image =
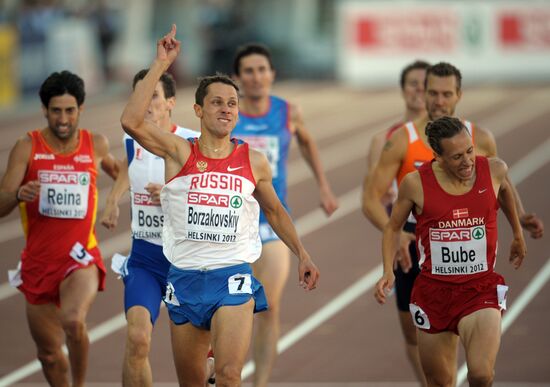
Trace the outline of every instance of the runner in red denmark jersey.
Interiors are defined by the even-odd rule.
[[[491,174],[487,157],[477,156],[475,160],[476,172],[476,180],[471,190],[462,196],[451,195],[443,190],[437,181],[432,168],[432,163],[425,163],[419,170],[424,198],[424,206],[421,214],[414,214],[417,220],[416,239],[422,276],[446,282],[462,283],[483,277],[494,271],[497,243],[497,210],[499,206],[492,185]]]
[[[59,303],[59,283],[74,270],[94,263],[100,270],[99,290],[104,290],[105,270],[97,244],[94,227],[97,205],[96,172],[95,168],[92,135],[87,130],[79,130],[79,144],[76,150],[69,154],[59,154],[49,147],[38,129],[28,134],[33,144],[27,172],[21,184],[23,185],[31,181],[39,180],[41,187],[39,199],[31,202],[21,202],[19,207],[26,237],[26,245],[22,253],[22,283],[19,287],[30,303],[39,304],[49,302]]]
[[[47,126],[19,138],[11,150],[6,170],[0,184],[0,217],[8,215],[15,207],[19,206],[26,239],[26,244],[18,270],[9,272],[10,282],[25,294],[26,317],[44,375],[50,386],[83,386],[85,380],[89,342],[86,325],[87,313],[99,289],[103,289],[105,273],[94,232],[97,201],[96,172],[99,166],[114,179],[118,173],[118,164],[109,151],[108,141],[103,135],[91,133],[78,127],[85,96],[84,83],[80,77],[67,71],[51,74],[42,84],[39,93]],[[69,360],[62,350],[65,341],[69,351]],[[71,379],[69,383],[69,363]]]
[[[420,259],[421,272],[415,282],[409,310],[418,329],[418,346],[423,369],[428,385],[453,386],[459,335],[465,348],[470,385],[491,386],[494,375],[494,366],[500,342],[501,309],[505,308],[505,287],[501,276],[494,272],[497,237],[496,212],[500,205],[512,228],[514,237],[510,253],[510,260],[517,270],[525,255],[525,244],[512,190],[506,175],[507,167],[499,158],[476,157],[471,136],[462,122],[458,118],[442,117],[427,126],[426,131],[435,159],[405,177],[402,181],[389,223],[385,226],[383,239],[384,273],[376,285],[375,298],[383,304],[394,280],[392,265],[402,226],[412,210],[417,219],[416,236]]]

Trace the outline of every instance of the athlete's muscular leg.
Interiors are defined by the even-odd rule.
[[[427,385],[426,379],[423,372],[418,349],[417,334],[417,329],[413,322],[410,312],[399,311],[398,314],[401,328],[405,341],[406,351],[409,361],[413,367],[413,369],[417,378],[423,386]]]
[[[236,306],[225,306],[218,309],[213,316],[211,326],[212,346],[215,355],[216,387],[228,387],[241,386],[241,374],[248,350],[252,334],[253,316],[254,300],[252,299],[244,304]]]
[[[500,344],[501,330],[501,313],[497,309],[491,308],[487,308],[475,312],[461,319],[458,326],[460,337],[465,349],[467,365],[468,365],[468,380],[471,387],[483,387],[492,385],[494,377],[494,368]]]
[[[123,386],[152,386],[152,374],[148,356],[150,349],[152,330],[151,316],[148,310],[142,306],[137,305],[130,308],[126,313],[127,325],[127,336],[126,345],[123,368]]]
[[[64,336],[59,319],[57,308],[54,304],[34,305],[27,303],[26,308],[27,318],[31,334],[37,347],[37,356],[41,364],[46,379],[51,386],[60,387],[69,386],[67,375],[68,371],[68,362],[66,357],[62,351],[62,347],[64,340]]]
[[[195,327],[189,323],[177,325],[170,321],[172,349],[174,360],[180,387],[204,387],[206,378],[205,360],[207,357],[210,341],[210,332],[206,330],[200,329]],[[218,359],[218,355],[216,352],[216,363]]]
[[[290,261],[290,252],[283,242],[278,240],[264,244],[261,257],[253,265],[254,276],[262,283],[265,291],[269,306],[268,310],[256,315],[253,354],[255,365],[254,386],[259,387],[267,386],[277,354],[277,343],[280,333],[280,302],[283,290],[289,275]]]
[[[86,325],[86,317],[90,307],[98,291],[99,277],[98,269],[94,264],[89,267],[83,268],[73,271],[68,277],[64,279],[60,285],[60,318],[62,327],[65,333],[71,367],[71,371],[73,382],[73,386],[83,386],[84,384],[87,367],[89,340]]]
[[[420,329],[418,331],[418,343],[420,358],[428,386],[441,387],[454,387],[454,375],[457,359],[457,352],[458,336],[451,332],[446,332],[435,334],[429,334]]]

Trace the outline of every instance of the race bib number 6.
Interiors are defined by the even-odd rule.
[[[413,319],[415,325],[419,328],[426,329],[430,329],[431,325],[427,315],[420,307],[416,305],[411,303],[410,305],[409,303],[409,309]]]
[[[251,278],[251,274],[236,274],[228,278],[228,288],[230,294],[252,294],[251,284],[252,284]]]

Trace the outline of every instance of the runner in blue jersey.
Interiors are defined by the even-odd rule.
[[[254,44],[241,47],[237,52],[233,64],[234,76],[240,84],[242,92],[239,109],[239,120],[233,132],[233,136],[248,142],[251,147],[261,151],[266,155],[272,170],[274,188],[281,202],[287,207],[287,160],[289,147],[292,137],[296,136],[302,155],[312,170],[319,185],[320,199],[321,205],[327,215],[331,215],[338,207],[337,201],[326,178],[320,161],[318,149],[312,137],[305,127],[300,109],[280,98],[271,95],[271,89],[275,75],[270,51],[266,47]],[[290,262],[289,251],[266,221],[265,216],[260,213],[260,235],[263,245],[261,257],[253,264],[254,274],[263,284],[269,303],[269,310],[256,316],[256,330],[254,339],[253,354],[255,365],[254,386],[267,386],[276,355],[276,348],[280,330],[279,313],[281,295],[288,276]]]
[[[159,200],[160,191],[164,183],[164,160],[149,152],[126,134],[124,138],[126,157],[118,177],[109,195],[101,222],[107,229],[112,229],[117,225],[119,214],[118,201],[130,189],[131,203],[131,214],[132,246],[130,256],[126,260],[117,254],[113,260],[113,269],[122,276],[125,286],[124,301],[128,328],[123,368],[123,386],[152,386],[152,375],[148,356],[153,325],[158,317],[161,303],[165,291],[167,274],[170,265],[162,250],[162,235],[163,216]],[[175,105],[176,84],[171,75],[165,72],[157,84],[145,118],[154,123],[159,130],[170,131],[183,138],[199,137],[200,133],[176,125],[171,122],[171,112]],[[142,70],[134,76],[133,87],[145,77],[149,70]]]

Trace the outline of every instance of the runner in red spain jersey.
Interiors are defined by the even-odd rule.
[[[512,228],[514,237],[510,252],[510,262],[518,269],[527,252],[512,190],[506,177],[507,168],[504,162],[497,158],[476,157],[471,136],[463,123],[457,118],[443,117],[429,124],[426,130],[435,159],[403,178],[390,220],[384,230],[383,244],[384,274],[376,285],[375,296],[380,303],[384,303],[394,280],[392,265],[401,228],[412,211],[417,220],[416,235],[421,271],[415,282],[411,298],[410,311],[418,330],[418,343],[421,361],[428,385],[453,386],[459,335],[465,348],[470,386],[491,386],[494,376],[494,366],[500,343],[501,312],[506,306],[506,288],[503,278],[494,271],[497,240],[496,213],[500,205]]]
[[[0,216],[6,216],[19,204],[26,241],[18,271],[11,273],[10,282],[25,294],[27,319],[44,374],[50,385],[68,385],[68,361],[62,350],[64,332],[69,353],[73,386],[84,386],[89,344],[85,321],[87,313],[98,291],[104,288],[105,272],[94,231],[97,203],[96,175],[99,165],[113,178],[118,173],[118,165],[110,154],[107,139],[101,135],[92,135],[89,131],[77,128],[85,96],[84,83],[77,75],[64,71],[50,75],[41,86],[40,95],[48,127],[31,132],[19,139],[11,151],[7,167],[0,186]]]

